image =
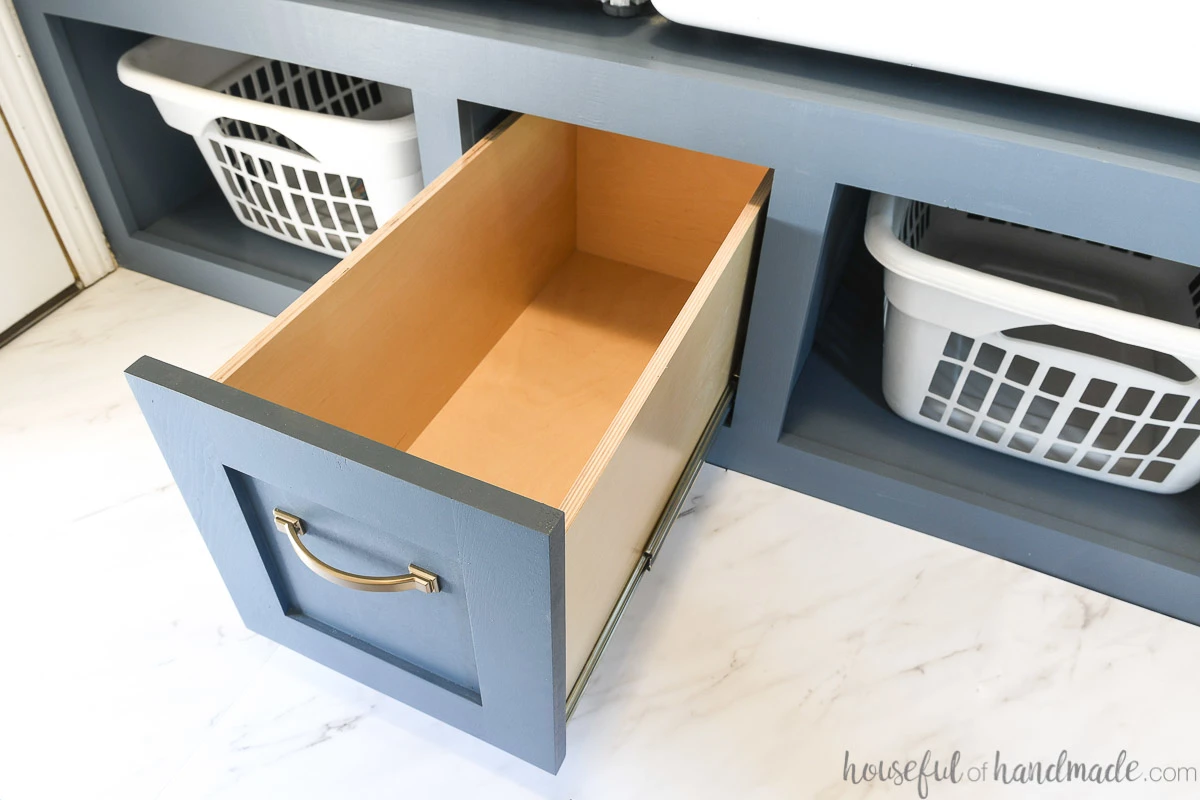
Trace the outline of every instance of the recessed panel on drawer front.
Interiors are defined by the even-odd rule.
[[[230,469],[226,471],[279,599],[281,612],[318,630],[353,644],[403,669],[445,683],[445,687],[479,703],[479,683],[457,553],[440,552],[422,546],[404,534],[411,521],[401,515],[384,528],[369,525],[272,484]],[[299,559],[285,534],[276,529],[273,510],[282,508],[305,522],[304,544],[316,558],[345,571],[362,575],[393,575],[406,573],[412,563],[438,575],[439,590],[437,594],[353,591],[322,578]]]

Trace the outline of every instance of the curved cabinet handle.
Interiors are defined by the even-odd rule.
[[[337,585],[360,591],[373,592],[399,592],[413,590],[429,593],[440,593],[439,577],[435,574],[410,564],[408,574],[380,577],[365,576],[342,571],[320,560],[305,547],[300,538],[304,533],[304,523],[299,517],[276,508],[273,513],[276,526],[279,531],[287,535],[294,551],[302,562],[317,575]]]

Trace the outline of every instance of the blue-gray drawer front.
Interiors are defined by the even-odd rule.
[[[156,360],[143,357],[126,371],[130,385],[241,615],[249,628],[548,770],[556,771],[563,757],[565,716],[563,513]],[[365,593],[327,582],[303,565],[272,521],[275,507],[305,519],[305,543],[316,557],[346,571],[374,575],[399,574],[414,563],[439,575],[441,592]]]

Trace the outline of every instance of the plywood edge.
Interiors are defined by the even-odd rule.
[[[369,257],[378,246],[397,228],[421,210],[428,201],[492,146],[499,136],[518,122],[523,116],[514,112],[478,142],[456,162],[425,188],[394,216],[283,311],[257,335],[210,376],[213,380],[224,383],[244,364],[360,262]]]
[[[568,531],[624,439],[727,268],[738,248],[752,231],[770,194],[773,172],[768,171],[721,245],[675,321],[650,360],[566,496],[562,505]]]

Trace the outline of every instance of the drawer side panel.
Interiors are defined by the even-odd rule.
[[[761,211],[770,187],[768,178],[738,220],[662,346],[665,359],[653,359],[644,378],[653,385],[638,405],[638,390],[604,439],[609,443],[628,426],[574,518],[569,511],[566,544],[567,680],[573,684],[605,623],[729,381]],[[593,460],[605,457],[601,449]]]

